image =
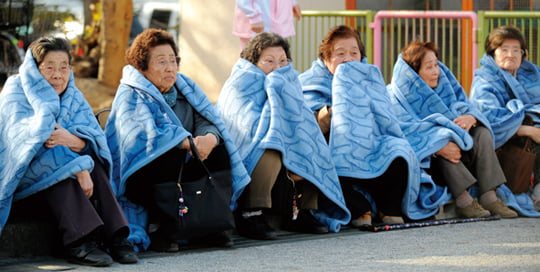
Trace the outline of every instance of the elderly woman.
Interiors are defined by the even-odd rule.
[[[293,204],[292,222],[284,227],[290,230],[309,233],[325,233],[329,231],[338,231],[341,224],[346,223],[350,217],[344,203],[334,166],[329,157],[329,152],[315,120],[303,100],[296,72],[290,63],[289,43],[276,33],[264,32],[251,39],[241,54],[222,90],[216,106],[234,139],[244,163],[251,176],[251,181],[240,193],[233,196],[233,200],[238,204],[236,215],[237,230],[241,235],[255,239],[276,239],[276,231],[267,223],[268,209],[281,204],[272,202],[272,192],[281,169],[285,167],[289,182],[294,184],[298,197]],[[324,209],[319,210],[319,206],[324,205]]]
[[[194,179],[202,175],[200,168],[190,154],[190,145],[187,137],[192,136],[196,147],[209,170],[214,171],[232,168],[233,189],[247,183],[249,178],[239,158],[235,154],[236,150],[209,100],[198,86],[186,76],[177,72],[179,63],[177,47],[172,36],[164,31],[156,29],[147,29],[137,36],[126,54],[127,65],[123,68],[123,76],[112,106],[112,110],[106,125],[106,133],[113,156],[114,169],[113,178],[120,203],[124,209],[134,233],[129,237],[142,251],[149,247],[156,251],[174,252],[179,250],[178,238],[179,230],[179,201],[177,196],[171,197],[165,196],[160,188],[166,183],[176,183],[182,168],[182,179],[189,178]],[[224,233],[216,233],[209,236],[207,241],[213,241],[216,245],[230,247],[234,242]]]
[[[534,200],[536,210],[540,211],[540,97],[540,68],[526,59],[527,55],[527,46],[523,35],[518,28],[511,26],[502,26],[492,30],[485,42],[485,54],[480,61],[481,67],[475,71],[471,91],[471,100],[476,104],[491,123],[495,136],[494,140],[496,149],[506,143],[523,145],[527,138],[532,140],[531,151],[537,155],[534,166],[534,189],[531,196]]]
[[[109,182],[112,164],[105,136],[85,99],[74,83],[71,67],[70,45],[66,40],[58,38],[41,37],[30,45],[18,75],[9,78],[0,95],[0,196],[0,231],[4,227],[13,200],[19,200],[30,196],[38,198],[42,204],[49,206],[57,222],[68,261],[84,265],[105,266],[112,264],[112,258],[121,263],[134,263],[138,260],[132,246],[126,239],[130,231],[124,215],[117,202]],[[110,256],[101,249],[101,242],[109,249]]]
[[[465,218],[484,217],[491,215],[499,215],[504,218],[516,217],[517,213],[506,206],[497,196],[495,190],[506,181],[493,148],[493,137],[489,123],[483,115],[468,99],[463,89],[449,69],[438,60],[438,51],[434,43],[414,41],[403,49],[394,67],[392,81],[388,88],[391,97],[394,103],[398,118],[402,121],[402,128],[406,136],[416,149],[420,160],[430,162],[429,171],[436,181],[447,186],[455,199],[457,216]],[[468,192],[472,185],[478,186],[479,201]]]
[[[404,216],[416,220],[426,218],[437,213],[438,209],[449,198],[442,187],[437,187],[427,175],[421,175],[421,170],[414,151],[404,136],[392,111],[390,102],[386,94],[384,81],[377,67],[365,63],[365,54],[364,47],[357,33],[349,27],[342,25],[330,30],[319,47],[319,59],[313,62],[312,67],[300,76],[305,100],[316,116],[321,130],[328,139],[332,157],[336,166],[347,205],[352,215],[351,225],[358,227],[372,224],[372,219],[376,219],[386,224],[404,223]]]

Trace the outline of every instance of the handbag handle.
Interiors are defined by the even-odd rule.
[[[530,146],[532,141],[530,137],[527,137],[523,148],[526,151],[530,151]]]
[[[210,172],[201,158],[197,148],[196,147],[193,141],[193,140],[192,136],[188,136],[188,140],[189,142],[192,155],[200,164],[203,169],[210,179],[212,179],[211,173]]]

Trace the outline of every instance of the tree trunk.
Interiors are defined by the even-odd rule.
[[[99,63],[98,81],[104,85],[116,88],[121,78],[122,69],[125,64],[124,57],[128,43],[133,14],[133,4],[132,0],[102,0],[102,18],[100,36],[101,57]]]

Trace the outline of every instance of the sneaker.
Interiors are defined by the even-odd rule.
[[[365,213],[361,216],[356,219],[351,220],[351,222],[350,222],[353,227],[357,227],[357,228],[361,227],[370,226],[372,225],[372,222],[371,211],[369,211]]]
[[[491,203],[482,206],[487,210],[491,212],[491,213],[495,215],[499,215],[503,218],[514,218],[518,216],[517,212],[511,209],[502,202],[502,200],[498,199],[497,200]]]
[[[472,218],[487,217],[491,215],[490,211],[489,211],[485,209],[478,203],[477,199],[474,199],[472,203],[468,206],[462,208],[458,207],[456,207],[456,212],[458,217],[465,218]]]
[[[382,215],[381,218],[382,222],[387,225],[404,224],[404,219],[400,216],[390,216]]]
[[[298,216],[296,220],[292,220],[286,229],[297,232],[317,234],[324,234],[329,232],[328,227],[317,220],[313,215],[310,210],[303,209],[299,211]]]
[[[106,253],[100,249],[95,241],[86,241],[79,246],[67,248],[65,252],[66,257],[67,261],[73,263],[81,265],[93,266],[98,267],[104,267],[109,266],[113,263],[113,259]]]
[[[133,245],[124,237],[115,237],[112,244],[109,249],[111,254],[112,259],[119,263],[124,264],[133,264],[138,262],[138,257],[136,253],[133,248]]]
[[[538,211],[540,211],[540,195],[537,195],[539,196],[533,194],[532,196],[531,194],[531,198],[533,201],[535,210]]]
[[[151,250],[159,252],[168,252],[170,253],[177,252],[181,249],[180,248],[178,243],[166,237],[158,230],[149,234],[151,242],[149,248]]]
[[[262,240],[273,240],[277,239],[277,234],[274,229],[271,228],[266,221],[261,209],[256,211],[246,212],[239,212],[235,213],[235,217],[236,229],[239,235],[249,238],[253,239]]]

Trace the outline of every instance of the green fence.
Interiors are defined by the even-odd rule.
[[[445,58],[446,63],[460,79],[464,71],[462,66],[456,68],[454,64],[459,65],[467,65],[475,61],[471,59],[469,61],[461,59],[464,36],[477,35],[478,48],[477,55],[480,59],[484,52],[484,42],[486,37],[492,29],[498,26],[510,24],[520,28],[524,35],[528,44],[529,55],[528,59],[536,65],[540,65],[540,12],[514,11],[478,11],[478,28],[471,33],[463,33],[462,23],[469,24],[460,19],[454,23],[434,20],[419,21],[420,30],[425,29],[447,29],[437,36],[428,33],[424,35],[420,32],[411,31],[409,37],[397,34],[406,32],[398,32],[394,38],[384,41],[386,45],[383,49],[383,55],[391,59],[385,60],[391,65],[384,65],[390,74],[392,64],[401,46],[413,37],[420,37],[426,39],[434,39],[441,49],[441,53]],[[302,73],[311,66],[311,62],[317,58],[318,46],[330,28],[337,25],[346,24],[358,30],[365,45],[369,63],[373,63],[373,31],[369,26],[373,21],[377,12],[365,10],[331,11],[323,11],[303,10],[302,19],[296,22],[296,35],[290,39],[292,55],[295,69]],[[384,25],[395,25],[399,21],[395,19],[389,19]],[[409,29],[414,29],[414,22],[407,25]],[[465,58],[473,58],[469,53]],[[390,75],[385,74],[387,82]],[[452,31],[456,35],[451,35]]]
[[[504,11],[506,12],[498,11],[478,11],[478,17],[479,25],[477,33],[478,41],[480,43],[478,49],[479,53],[478,55],[480,59],[484,53],[484,42],[490,31],[494,28],[504,25],[512,25],[518,27],[524,35],[527,43],[528,51],[528,60],[538,65],[540,64],[540,45],[539,47],[540,39],[539,30],[540,20],[540,12]]]
[[[295,69],[302,72],[311,67],[311,62],[318,57],[318,48],[320,43],[329,30],[334,26],[344,24],[358,30],[361,38],[366,47],[367,55],[368,59],[372,59],[373,52],[372,47],[373,42],[372,31],[369,27],[369,23],[373,21],[373,16],[375,12],[371,11],[356,10],[346,11],[319,11],[303,10],[301,21],[296,21],[296,35],[290,39],[291,47],[291,52]]]

